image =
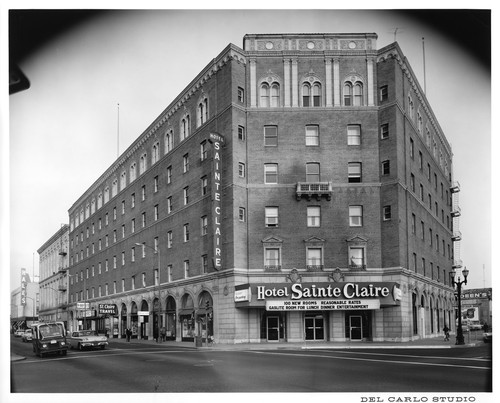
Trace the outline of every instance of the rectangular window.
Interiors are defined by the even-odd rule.
[[[365,249],[362,247],[350,246],[349,249],[349,267],[352,268],[363,268],[366,266],[365,259]]]
[[[188,242],[189,240],[189,224],[184,224],[183,229],[184,238],[184,242]]]
[[[131,196],[131,208],[134,208],[135,206],[135,193],[132,193]]]
[[[306,163],[306,182],[320,182],[320,164],[318,163]]]
[[[121,203],[121,213],[122,215],[125,214],[125,203],[124,199]]]
[[[154,178],[154,191],[155,193],[158,192],[159,186],[159,178],[160,177],[156,176]]]
[[[382,86],[381,86],[379,90],[379,98],[380,102],[383,102],[387,100],[388,98],[388,86],[386,85]]]
[[[382,161],[382,175],[389,175],[390,173],[390,161],[388,160],[384,160],[386,161]]]
[[[171,213],[173,209],[172,198],[173,197],[168,197],[167,200],[167,213]]]
[[[317,270],[315,269],[322,266],[322,249],[320,248],[316,248],[308,247],[307,250],[307,268],[310,269]]]
[[[134,233],[135,231],[135,219],[132,219],[131,224],[131,233]]]
[[[172,168],[170,165],[166,170],[167,184],[171,184],[172,178]]]
[[[264,164],[265,182],[267,184],[277,184],[278,182],[278,164]]]
[[[208,256],[206,255],[202,255],[201,257],[202,273],[204,274],[208,273]]]
[[[238,87],[237,92],[237,99],[239,103],[244,103],[244,89],[240,87]]]
[[[159,273],[158,269],[155,269],[154,272],[154,285],[157,286],[159,285]]]
[[[347,144],[350,145],[360,145],[361,137],[361,127],[358,125],[348,125],[347,128]]]
[[[414,142],[412,138],[410,138],[410,147],[409,152],[411,160],[412,159],[414,159]]]
[[[359,227],[363,225],[363,206],[355,205],[351,206],[349,206],[349,223],[350,227]]]
[[[125,252],[122,252],[121,255],[121,262],[123,263],[121,263],[123,267],[125,264]]]
[[[144,184],[141,188],[141,200],[144,201],[145,201],[146,197],[146,187]]]
[[[135,247],[132,247],[131,252],[131,262],[135,262]]]
[[[265,207],[265,226],[268,227],[277,227],[278,225],[278,219],[279,215],[278,211],[278,207]]]
[[[319,146],[319,126],[310,125],[305,127],[305,134],[306,146]]]
[[[144,211],[141,216],[142,218],[142,227],[145,228],[146,226],[146,214]]]
[[[411,221],[411,232],[412,234],[416,234],[416,218],[415,214],[412,214]]]
[[[207,195],[208,191],[208,178],[205,176],[201,178],[201,192],[202,196],[203,196]]]
[[[172,231],[169,231],[167,234],[167,246],[168,248],[172,248],[173,244],[173,236]]]
[[[142,287],[146,287],[146,274],[144,273],[142,273]]]
[[[185,260],[184,263],[184,276],[185,278],[189,278],[190,273],[189,272],[190,267],[189,264],[189,260]]]
[[[392,216],[391,210],[391,206],[384,206],[383,209],[383,219],[384,221],[388,221],[391,220]]]
[[[188,205],[189,201],[189,187],[185,187],[183,190],[183,195],[184,205]]]
[[[172,280],[172,265],[168,265],[167,268],[167,282],[171,282]]]
[[[246,212],[245,208],[241,207],[239,207],[238,215],[239,217],[239,221],[241,222],[245,222],[246,220]]]
[[[187,154],[186,153],[183,157],[183,172],[185,173],[189,171],[189,155]]]
[[[281,267],[280,256],[280,249],[278,248],[265,248],[265,252],[264,261],[265,269],[277,269]]]
[[[278,144],[278,137],[277,126],[264,126],[264,145],[267,146],[277,146]]]
[[[246,174],[246,168],[244,163],[238,163],[238,173],[239,177],[244,178]]]
[[[387,124],[382,124],[380,127],[380,137],[381,139],[385,139],[389,138],[389,124],[385,123]]]
[[[131,279],[131,289],[134,290],[135,290],[135,276],[132,276]]]
[[[362,181],[361,170],[361,163],[359,162],[351,162],[349,163],[348,164],[348,182],[351,183],[359,183]]]
[[[156,205],[154,207],[154,219],[156,222],[159,218],[159,207],[160,206]]]
[[[245,139],[245,128],[242,126],[238,126],[238,138],[239,140],[244,141]]]
[[[121,286],[122,292],[123,292],[127,291],[125,289],[125,280],[123,277],[121,281]]]
[[[307,226],[310,227],[320,227],[321,217],[321,211],[320,206],[308,206],[307,209]]]
[[[202,216],[200,221],[201,231],[201,235],[203,236],[207,235],[208,231],[208,220],[207,216]]]
[[[414,174],[410,174],[410,188],[413,193],[415,193],[415,178]]]
[[[207,143],[208,142],[204,141],[200,144],[200,157],[201,161],[205,161],[203,160],[207,159],[208,154],[207,147]]]

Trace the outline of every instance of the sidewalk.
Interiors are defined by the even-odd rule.
[[[251,343],[223,344],[209,344],[208,348],[204,341],[201,347],[196,347],[194,342],[184,342],[172,341],[158,342],[151,340],[131,339],[130,343],[123,339],[109,339],[109,344],[111,345],[123,343],[173,347],[192,348],[211,350],[259,350],[304,349],[377,349],[381,348],[400,349],[430,348],[436,349],[460,348],[477,346],[483,344],[483,340],[473,340],[469,343],[466,341],[464,345],[455,345],[455,338],[453,337],[448,341],[444,341],[442,337],[437,337],[405,342],[316,342],[312,341],[294,342],[273,342]]]

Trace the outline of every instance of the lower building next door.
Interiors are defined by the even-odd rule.
[[[305,326],[305,340],[324,340],[324,319],[323,315],[319,315],[313,314],[315,315],[306,315],[304,324]]]
[[[362,328],[363,330],[362,321],[362,316],[356,316],[352,315],[349,317],[350,329],[350,339],[353,340],[362,340],[363,336],[363,333]]]
[[[268,316],[267,319],[267,340],[270,341],[279,341],[280,325],[280,320],[279,316]]]

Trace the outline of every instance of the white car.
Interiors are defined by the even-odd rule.
[[[33,336],[33,332],[32,329],[27,329],[22,335],[22,341],[25,342],[32,341]]]
[[[104,349],[108,344],[108,340],[106,336],[102,336],[98,335],[96,331],[92,330],[81,330],[79,331],[75,331],[68,335],[67,340],[71,348],[76,348],[80,350],[87,348],[97,348]]]
[[[24,330],[20,329],[19,329],[15,331],[14,334],[15,337],[22,337],[23,333],[24,335]]]

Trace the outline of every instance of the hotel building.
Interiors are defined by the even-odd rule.
[[[437,336],[445,324],[454,329],[454,293],[449,277],[453,269],[461,266],[458,256],[457,187],[452,176],[452,150],[409,64],[397,43],[378,49],[376,33],[344,34],[291,34],[245,35],[242,48],[231,44],[215,57],[107,170],[69,208],[69,320],[71,328],[89,327],[121,338],[129,327],[137,338],[153,338],[163,328],[167,339],[185,341],[212,339],[219,343],[322,341],[403,341]]]

